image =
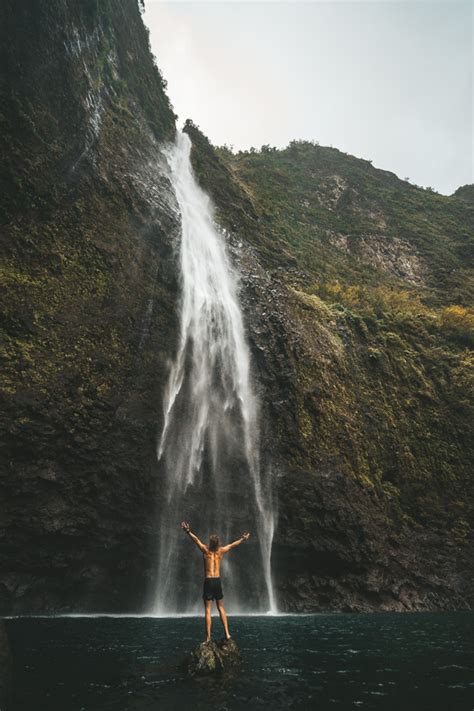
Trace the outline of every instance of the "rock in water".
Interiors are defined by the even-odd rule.
[[[199,675],[206,675],[214,672],[225,671],[240,664],[241,660],[240,652],[237,645],[232,638],[227,641],[223,640],[217,643],[212,641],[199,644],[193,651],[186,662],[187,671],[190,676]]]
[[[224,669],[225,669],[239,665],[241,660],[240,650],[235,642],[232,638],[228,640],[223,640],[218,643],[218,647],[222,660]]]

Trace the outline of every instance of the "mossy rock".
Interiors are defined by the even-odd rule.
[[[217,643],[213,641],[207,642],[203,642],[196,647],[185,662],[185,667],[189,676],[199,676],[212,674],[218,672],[224,672],[236,667],[241,663],[241,657],[239,649],[234,640],[223,640]]]

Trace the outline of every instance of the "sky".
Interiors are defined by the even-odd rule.
[[[230,144],[237,150],[268,144],[283,148],[293,139],[313,140],[371,161],[376,167],[391,171],[417,185],[431,187],[443,194],[451,194],[458,186],[473,182],[474,105],[473,72],[474,0],[390,0],[262,1],[147,0],[144,20],[150,31],[150,41],[180,125],[190,117],[215,145]]]

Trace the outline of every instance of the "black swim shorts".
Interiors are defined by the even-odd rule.
[[[220,577],[207,577],[204,579],[203,594],[203,599],[206,600],[213,600],[211,599],[219,600],[223,598],[222,586]]]

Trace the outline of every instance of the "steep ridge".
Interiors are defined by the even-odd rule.
[[[2,64],[8,70],[1,83],[1,153],[9,158],[1,177],[0,214],[2,225],[2,350],[0,611],[143,611],[156,571],[156,509],[163,473],[155,454],[169,365],[178,344],[177,206],[160,150],[175,134],[175,117],[165,93],[165,84],[152,59],[137,3],[133,0],[3,2],[0,19]],[[473,606],[472,415],[470,355],[472,276],[469,266],[474,209],[461,195],[448,198],[409,185],[392,174],[335,150],[297,141],[281,152],[270,148],[239,154],[213,147],[193,122],[186,122],[196,176],[214,200],[231,256],[241,276],[240,291],[262,407],[262,463],[271,469],[279,506],[272,565],[279,607],[284,610],[453,609]]]
[[[152,60],[137,3],[126,0],[78,3],[66,0],[44,3],[22,1],[2,3],[2,66],[8,70],[2,78],[2,155],[9,156],[1,190],[3,299],[2,304],[1,526],[0,605],[3,612],[28,611],[141,609],[153,572],[156,483],[156,438],[162,415],[161,398],[167,374],[166,364],[174,349],[177,325],[175,309],[178,287],[173,244],[179,239],[172,191],[163,166],[160,144],[174,136],[175,118],[164,91],[164,83]]]
[[[472,309],[468,309],[472,280],[473,208],[405,183],[392,174],[334,150],[296,141],[282,152],[270,149],[234,155],[225,148],[215,149],[190,120],[186,125],[193,141],[195,171],[216,202],[219,221],[230,230],[243,277],[251,341],[265,395],[268,443],[279,478],[280,516],[274,541],[274,570],[279,582],[279,598],[288,609],[331,607],[339,609],[421,609],[461,607],[472,604],[472,401]],[[351,201],[338,208],[342,184],[352,193]],[[368,229],[369,223],[378,222],[378,231]]]

